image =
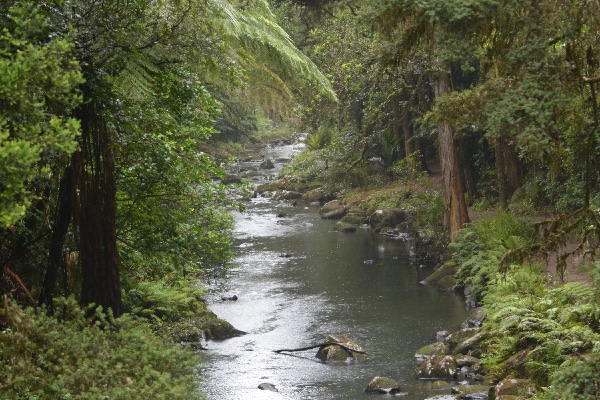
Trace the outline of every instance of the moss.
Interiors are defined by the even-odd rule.
[[[439,268],[426,278],[423,282],[427,284],[435,284],[440,286],[444,288],[453,288],[455,284],[454,275],[458,267],[456,263],[452,260],[445,263]]]
[[[228,322],[224,320],[215,317],[203,325],[207,339],[218,340],[222,340],[238,336],[244,335],[245,333],[235,328]]]

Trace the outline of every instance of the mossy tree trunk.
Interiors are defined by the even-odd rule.
[[[449,124],[443,121],[438,123],[438,131],[443,187],[446,206],[444,216],[444,224],[449,233],[451,242],[456,242],[458,235],[458,230],[462,228],[469,220],[466,204],[462,190],[462,185],[457,150],[454,135],[454,128]],[[439,99],[450,91],[450,78],[446,68],[441,70],[432,77],[432,84],[434,91],[435,99]]]

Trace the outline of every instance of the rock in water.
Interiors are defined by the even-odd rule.
[[[365,389],[365,393],[388,394],[396,394],[400,392],[399,383],[392,379],[388,377],[374,377]]]
[[[279,390],[273,384],[269,383],[262,383],[258,385],[258,389],[265,390],[274,392],[278,392]]]
[[[335,345],[321,347],[315,356],[323,361],[330,362],[345,362],[349,357],[354,357],[360,360],[365,358],[365,354],[355,353],[351,354],[347,351],[339,346]],[[351,349],[355,349],[359,351],[365,351],[359,346],[343,335],[337,334],[332,334],[327,337],[326,343],[337,343],[342,344]]]
[[[261,163],[259,167],[260,169],[264,169],[268,170],[276,168],[275,167],[273,163],[270,159],[267,159]]]

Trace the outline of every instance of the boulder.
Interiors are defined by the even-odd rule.
[[[346,214],[347,210],[344,208],[340,208],[340,209],[332,211],[328,213],[321,214],[321,218],[324,219],[340,219]]]
[[[462,399],[467,400],[489,400],[489,395],[490,387],[485,385],[460,385],[451,388],[451,393],[457,395]]]
[[[273,199],[278,200],[293,200],[302,198],[302,194],[300,192],[289,190],[281,190],[276,192],[276,193],[273,197]]]
[[[455,357],[457,364],[458,367],[470,367],[476,364],[480,361],[478,358],[468,355],[459,355]]]
[[[455,351],[460,344],[473,337],[479,332],[479,328],[464,328],[449,335],[443,342],[449,346],[450,352],[458,353]],[[462,354],[467,354],[465,353],[459,352]]]
[[[485,318],[482,311],[482,307],[470,308],[467,319],[461,326],[463,328],[478,328],[482,326]]]
[[[449,336],[449,332],[447,330],[444,330],[436,332],[436,339],[441,340],[443,340]]]
[[[399,393],[400,391],[399,383],[391,378],[387,377],[374,377],[367,386],[364,391],[367,393],[380,394],[389,394],[393,395]]]
[[[342,218],[341,222],[357,226],[362,225],[367,221],[367,217],[365,214],[357,212],[351,210]]]
[[[319,211],[320,215],[328,213],[332,211],[334,211],[344,207],[339,200],[333,200],[324,204]]]
[[[434,355],[445,355],[449,354],[449,348],[447,344],[443,342],[436,342],[425,346],[416,351],[414,358],[418,361],[423,361]]]
[[[216,318],[209,323],[205,326],[205,333],[206,339],[218,340],[222,340],[234,337],[245,335],[246,333],[235,328],[229,323],[221,319]]]
[[[459,400],[459,397],[455,395],[437,395],[439,396],[429,397],[424,400]]]
[[[336,232],[349,233],[356,232],[357,228],[355,225],[348,224],[341,221],[339,221],[332,227],[331,232]]]
[[[303,196],[303,199],[308,202],[310,203],[315,202],[320,202],[324,200],[325,199],[325,195],[324,194],[321,190],[317,189],[307,191]]]
[[[426,285],[431,285],[429,284],[438,285],[441,289],[451,290],[455,286],[455,282],[454,275],[457,268],[457,264],[453,261],[449,261],[445,263],[422,281],[421,280],[421,284]]]
[[[316,355],[316,357],[325,362],[344,362],[353,357],[359,360],[366,358],[364,354],[355,353],[349,354],[349,352],[339,346],[333,345],[325,346],[320,348]],[[344,345],[349,348],[364,351],[360,346],[353,342],[343,335],[339,334],[331,334],[326,338],[326,343],[339,343]]]
[[[454,357],[449,355],[433,355],[426,360],[422,362],[417,366],[416,371],[417,377],[423,379],[444,379],[448,380],[453,379],[457,371],[457,366]]]
[[[406,212],[400,209],[394,208],[387,209],[383,209],[377,210],[369,216],[369,222],[372,228],[377,232],[385,227],[391,228],[395,228],[400,225],[406,222],[407,220]]]
[[[484,334],[480,331],[479,331],[469,338],[457,344],[454,349],[453,354],[469,354],[473,355],[480,354],[477,348],[479,344],[484,338]],[[466,329],[472,329],[471,327]]]
[[[262,169],[268,170],[276,168],[275,167],[275,166],[272,161],[273,160],[267,159],[260,164],[259,168]]]
[[[347,214],[347,208],[338,201],[336,199],[325,204],[319,211],[321,218],[326,219],[340,219]]]
[[[496,400],[504,400],[510,398],[509,396],[520,396],[524,398],[532,396],[535,392],[535,386],[530,379],[506,379],[501,381],[495,386],[494,391]]]

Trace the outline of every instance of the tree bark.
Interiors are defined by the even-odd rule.
[[[508,203],[510,198],[517,188],[521,186],[523,178],[523,170],[515,147],[510,141],[505,133],[502,136],[493,140],[493,145],[495,154],[498,183],[499,203],[499,207],[504,210],[508,209]]]
[[[415,151],[415,147],[413,143],[413,134],[412,127],[410,123],[410,106],[407,105],[403,107],[402,114],[402,127],[404,143],[405,152],[406,156],[410,155]]]
[[[92,303],[102,306],[105,311],[110,307],[116,318],[122,314],[122,305],[119,270],[120,263],[116,238],[116,194],[113,158],[111,144],[111,136],[103,117],[103,105],[92,96],[88,96],[89,101],[80,106],[78,111],[82,132],[79,151],[74,154],[74,168],[78,197],[74,217],[79,248],[79,257],[81,265],[82,283],[81,303],[85,305]],[[84,89],[84,99],[87,93]]]
[[[495,156],[495,161],[497,173],[498,187],[498,200],[500,209],[504,210],[508,209],[507,179],[505,171],[506,167],[505,166],[504,153],[501,144],[501,139],[496,138],[493,140],[493,144]]]
[[[64,170],[64,175],[60,181],[58,199],[58,206],[56,214],[51,237],[47,267],[41,292],[39,296],[39,304],[44,304],[50,307],[52,300],[58,277],[59,268],[64,259],[64,246],[65,240],[72,217],[73,203],[73,170],[70,165]]]
[[[439,122],[438,129],[443,187],[446,205],[444,217],[445,226],[449,233],[451,242],[456,242],[458,235],[458,230],[462,228],[469,220],[466,204],[462,190],[462,185],[454,136],[454,129],[450,124],[443,122]],[[450,79],[446,68],[433,77],[432,83],[435,99],[438,99],[450,91]]]

